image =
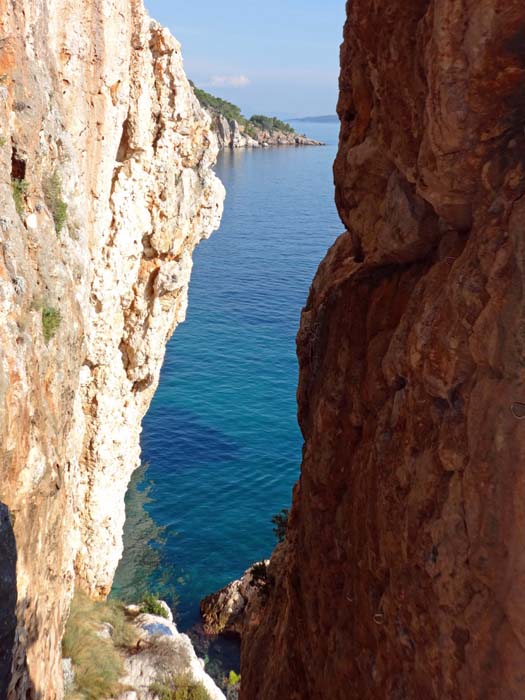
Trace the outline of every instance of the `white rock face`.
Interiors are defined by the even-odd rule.
[[[224,149],[229,148],[239,149],[240,148],[258,148],[260,144],[242,130],[238,122],[234,120],[228,120],[222,115],[214,112],[211,116],[214,130],[217,136],[220,148]]]
[[[203,661],[197,657],[189,637],[179,632],[175,624],[164,618],[148,614],[140,614],[134,622],[140,633],[139,651],[127,657],[125,663],[126,674],[121,680],[122,685],[131,687],[137,695],[138,700],[151,700],[150,687],[166,673],[186,677],[195,683],[201,683],[205,688],[211,700],[225,700],[225,696],[210,676],[205,673]]]
[[[166,30],[145,17],[136,38],[130,62],[130,84],[121,105],[117,97],[116,111],[120,107],[123,126],[115,136],[113,151],[117,153],[109,195],[109,209],[101,212],[99,245],[94,263],[86,333],[87,350],[85,364],[90,372],[82,391],[86,430],[92,438],[83,455],[81,472],[86,481],[78,510],[82,544],[76,562],[77,573],[89,592],[108,593],[122,549],[121,536],[124,519],[124,496],[131,473],[140,463],[139,441],[141,422],[156,388],[167,341],[178,323],[185,319],[193,248],[219,226],[224,190],[212,170],[217,148],[208,123],[184,75],[179,45]]]
[[[224,190],[212,170],[218,147],[208,117],[200,107],[184,74],[179,44],[146,14],[141,0],[101,0],[87,5],[79,0],[19,0],[3,7],[0,14],[3,42],[0,100],[0,206],[0,498],[11,512],[17,548],[17,624],[9,699],[39,696],[46,700],[62,697],[61,635],[75,581],[94,596],[107,594],[122,550],[125,493],[131,472],[139,465],[141,421],[155,391],[168,337],[185,317],[193,248],[219,226]],[[55,231],[53,206],[45,195],[54,176],[58,174],[67,215],[62,232]],[[19,215],[12,194],[12,179],[26,181]]]

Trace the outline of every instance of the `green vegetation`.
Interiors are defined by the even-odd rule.
[[[150,691],[158,696],[159,700],[209,700],[209,696],[204,686],[200,683],[194,683],[189,676],[179,676],[167,673],[159,680],[150,686]]]
[[[7,142],[7,138],[4,136],[0,136],[0,147],[1,147],[5,146]]]
[[[195,94],[201,105],[203,108],[219,113],[229,120],[233,119],[244,126],[247,122],[246,118],[243,116],[239,107],[225,100],[214,96],[191,83]]]
[[[244,127],[246,133],[253,138],[257,137],[257,129],[271,132],[276,131],[281,131],[292,134],[296,132],[292,126],[274,117],[269,117],[262,115],[254,115],[249,119],[243,116],[239,107],[225,100],[214,96],[191,83],[196,96],[202,107],[208,110],[222,115],[228,120],[234,120]]]
[[[44,189],[45,193],[46,203],[50,210],[54,221],[57,235],[59,235],[66,221],[68,205],[62,200],[62,186],[60,178],[56,171],[48,181]]]
[[[123,671],[122,658],[118,650],[121,647],[130,646],[136,642],[135,630],[131,624],[127,621],[123,605],[115,601],[107,602],[93,602],[84,594],[76,593],[73,600],[62,643],[64,658],[71,658],[75,674],[75,690],[70,696],[90,700],[100,700],[117,694],[121,690],[118,681]],[[106,639],[100,636],[99,631],[103,623],[110,623],[113,629],[111,639]]]
[[[16,179],[16,178],[12,180],[12,192],[16,210],[19,216],[22,217],[24,212],[25,198],[28,188],[28,182],[23,179]]]
[[[289,510],[287,509],[282,509],[279,513],[273,516],[271,520],[274,525],[273,531],[279,543],[283,542],[286,536],[287,528],[288,524]]]
[[[241,678],[240,674],[237,674],[234,670],[230,670],[230,671],[228,679],[228,685],[232,686],[236,685],[240,682]]]
[[[147,594],[144,599],[141,605],[141,612],[150,614],[162,617],[168,619],[168,613],[157,598],[152,594]]]
[[[262,115],[253,115],[250,119],[250,123],[256,127],[268,132],[280,131],[293,134],[295,131],[291,125],[274,117],[269,117]]]
[[[60,311],[47,305],[42,308],[42,322],[44,338],[46,345],[52,337],[53,338],[59,328],[62,318]]]

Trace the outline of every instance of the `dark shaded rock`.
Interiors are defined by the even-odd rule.
[[[16,575],[16,563],[17,559],[16,546],[9,510],[4,504],[0,503],[0,698],[5,698],[11,677],[11,672],[13,649],[16,626],[16,617],[15,613],[17,600]]]

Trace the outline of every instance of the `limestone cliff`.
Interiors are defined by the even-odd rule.
[[[295,489],[286,542],[270,565],[275,582],[264,617],[243,637],[242,696],[245,700],[301,699],[380,700],[521,700],[525,695],[525,479],[525,322],[524,311],[525,253],[525,8],[520,0],[415,0],[351,0],[341,54],[340,149],[335,166],[336,202],[347,231],[336,242],[317,271],[301,321],[297,344],[300,363],[299,418],[305,440],[301,478]]]
[[[167,31],[149,19],[140,0],[99,0],[86,4],[77,0],[0,0],[0,162],[2,168],[0,234],[0,500],[10,511],[2,519],[3,545],[0,620],[0,693],[11,675],[9,698],[61,698],[60,641],[74,581],[95,596],[108,592],[120,553],[125,491],[132,470],[138,465],[140,424],[157,384],[166,341],[185,313],[193,247],[219,225],[224,192],[212,169],[217,147],[208,116],[201,109],[183,72],[179,45]],[[16,592],[11,574],[16,556]]]

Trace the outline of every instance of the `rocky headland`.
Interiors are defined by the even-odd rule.
[[[212,126],[221,149],[235,149],[280,146],[321,146],[325,144],[297,133],[291,125],[275,117],[269,117],[262,115],[254,115],[248,119],[243,116],[239,107],[227,101],[216,97],[192,84],[196,95],[202,106],[210,115],[212,122]]]
[[[221,114],[211,113],[213,129],[217,137],[220,149],[226,149],[251,148],[283,146],[323,146],[323,143],[309,138],[303,135],[280,129],[266,129],[253,126],[249,128],[233,119],[229,120]]]

